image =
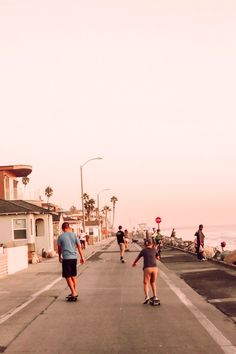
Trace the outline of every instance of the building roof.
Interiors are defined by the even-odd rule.
[[[53,216],[53,222],[60,222],[62,216],[61,215],[63,214],[59,213],[54,213]]]
[[[0,166],[0,171],[9,172],[13,173],[16,177],[25,177],[29,175],[32,171],[32,166],[28,165],[9,165],[7,166]]]
[[[96,220],[89,220],[91,221],[86,220],[85,222],[85,226],[99,226],[99,222],[96,218]]]
[[[69,224],[79,224],[81,223],[80,219],[70,217],[70,216],[65,215],[63,216],[64,222],[69,222]]]
[[[51,213],[48,210],[31,203],[21,200],[8,200],[0,199],[0,215],[8,215],[13,214],[11,215],[22,214],[46,214]]]

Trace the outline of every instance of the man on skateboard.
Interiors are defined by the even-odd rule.
[[[80,242],[76,234],[72,232],[70,226],[68,222],[63,222],[62,227],[63,232],[58,238],[58,248],[59,262],[62,263],[62,275],[65,279],[72,293],[66,298],[70,301],[76,301],[78,296],[77,287],[77,282],[76,278],[77,274],[77,248],[80,255],[80,262],[82,265],[85,261],[80,244]]]
[[[123,263],[125,263],[124,257],[125,247],[125,235],[123,231],[122,230],[122,226],[119,226],[118,228],[118,232],[117,233],[116,232],[117,242],[120,248],[120,261]]]

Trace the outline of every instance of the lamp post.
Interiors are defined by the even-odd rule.
[[[101,231],[99,215],[100,211],[99,206],[99,200],[100,202],[99,197],[100,193],[104,192],[105,191],[109,191],[112,189],[107,188],[105,189],[100,190],[97,194],[97,211],[99,226],[98,231],[99,229],[99,236],[98,234],[99,238],[99,242],[101,238]]]
[[[95,157],[97,158],[92,158],[88,160],[83,164],[80,167],[80,172],[81,188],[81,196],[82,208],[82,212],[83,224],[82,222],[83,228],[83,232],[85,232],[85,217],[84,204],[83,197],[84,193],[83,188],[83,167],[89,162],[95,160],[100,160],[103,158],[99,157]]]

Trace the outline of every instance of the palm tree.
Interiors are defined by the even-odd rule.
[[[49,202],[50,196],[51,198],[53,194],[53,190],[49,185],[47,188],[46,186],[45,193],[45,194],[47,197],[48,211],[49,209]]]
[[[95,200],[91,198],[90,198],[88,194],[84,193],[83,197],[84,201],[84,207],[86,211],[88,221],[89,220],[90,220],[91,213],[94,211],[95,207]]]
[[[25,188],[26,186],[29,182],[30,181],[29,177],[25,176],[23,177],[22,178],[22,182],[24,186]]]
[[[78,211],[76,207],[77,206],[72,205],[69,210],[70,210],[70,213],[73,214],[77,213]]]
[[[108,229],[107,231],[108,227],[108,212],[112,210],[111,209],[110,207],[105,205],[102,210],[102,212],[105,216],[105,231],[107,234]]]
[[[25,176],[23,177],[22,178],[22,182],[24,186],[24,197],[25,199],[25,195],[26,187],[30,180],[29,177]]]
[[[118,200],[118,198],[114,196],[112,196],[110,200],[112,203],[113,212],[112,215],[112,231],[114,227],[115,215],[115,205]]]

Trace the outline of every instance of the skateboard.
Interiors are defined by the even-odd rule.
[[[159,299],[155,300],[151,298],[149,302],[150,305],[155,306],[160,306],[160,300]]]
[[[70,295],[66,297],[66,300],[69,302],[76,302],[78,298],[78,296],[72,296]]]

